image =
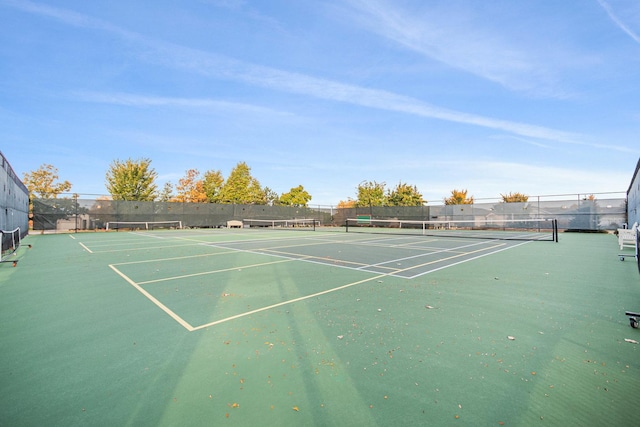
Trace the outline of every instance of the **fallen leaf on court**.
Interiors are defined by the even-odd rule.
[[[625,342],[636,344],[640,343],[639,342],[635,340],[631,339],[625,339]]]
[[[434,307],[429,305],[425,305],[425,308],[429,309],[433,309]]]
[[[299,411],[299,408],[296,406],[295,405],[292,409],[297,412]]]
[[[515,337],[513,336],[508,336],[507,338],[510,340],[515,340]]]
[[[345,337],[342,335],[338,335],[337,338],[341,340]]]

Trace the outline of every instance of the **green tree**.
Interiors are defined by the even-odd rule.
[[[224,179],[222,173],[218,170],[210,170],[205,173],[203,179],[203,186],[204,192],[206,196],[207,201],[211,203],[220,203],[220,194],[224,184]]]
[[[387,199],[389,206],[422,206],[426,202],[423,198],[422,194],[419,192],[416,186],[411,186],[405,183],[400,182],[393,190],[388,192]]]
[[[357,188],[357,195],[356,206],[362,207],[371,206],[385,206],[387,203],[387,199],[385,195],[385,183],[379,183],[375,181],[362,181]]]
[[[240,162],[234,168],[221,189],[219,198],[222,203],[245,204],[266,204],[266,196],[258,180],[251,176],[250,167],[244,162]]]
[[[55,198],[61,193],[70,192],[72,185],[69,181],[57,182],[59,178],[58,173],[58,169],[49,164],[42,164],[37,170],[25,173],[23,176],[23,182],[29,191],[30,195],[35,197],[44,199]]]
[[[510,203],[527,202],[528,200],[528,195],[521,193],[518,192],[512,193],[511,192],[507,194],[501,194],[502,201],[505,203]]]
[[[173,186],[171,182],[166,182],[164,185],[162,190],[159,195],[159,201],[164,202],[170,202],[173,198]]]
[[[263,192],[265,196],[267,204],[271,205],[275,205],[279,204],[279,201],[280,197],[277,192],[276,192],[268,187],[264,187]]]
[[[467,196],[468,192],[467,190],[459,190],[455,189],[451,191],[451,195],[449,198],[445,198],[444,201],[445,205],[473,204],[474,200],[473,196]]]
[[[151,166],[151,160],[146,158],[134,160],[130,159],[123,161],[117,159],[112,162],[106,174],[106,186],[108,191],[114,200],[145,201],[153,201],[157,195],[157,188],[155,181],[157,177],[157,173]]]
[[[280,204],[283,205],[301,207],[306,207],[308,203],[313,197],[304,189],[302,185],[293,188],[288,192],[282,194],[279,199]]]

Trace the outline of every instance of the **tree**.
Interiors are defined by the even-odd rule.
[[[306,207],[308,203],[313,197],[304,189],[302,185],[292,188],[288,193],[284,193],[280,196],[279,201],[281,205],[301,207]]]
[[[356,201],[356,206],[363,207],[370,206],[385,206],[387,202],[385,194],[385,183],[378,183],[375,181],[362,181],[357,188],[358,197]]]
[[[400,182],[393,191],[389,191],[387,197],[387,201],[390,206],[422,206],[425,202],[421,193],[418,191],[416,186],[411,186],[407,184]]]
[[[455,189],[451,191],[451,195],[449,198],[445,198],[444,201],[445,205],[473,204],[474,200],[473,196],[467,197],[468,190],[459,190]]]
[[[128,159],[124,161],[114,160],[111,164],[106,174],[106,186],[108,191],[114,200],[143,201],[153,201],[157,195],[157,187],[154,180],[157,178],[157,173],[151,166],[151,160],[146,158],[136,160]]]
[[[244,162],[240,162],[234,167],[221,190],[219,199],[221,203],[246,204],[266,204],[266,196],[258,180],[252,177],[250,173],[250,167]]]
[[[356,201],[352,199],[349,198],[347,201],[342,201],[344,200],[339,201],[338,205],[337,206],[338,209],[348,209],[355,208],[356,206]]]
[[[224,184],[224,179],[222,173],[218,170],[210,170],[205,172],[203,180],[203,189],[206,196],[207,201],[211,203],[216,203],[220,202],[220,195],[222,188]]]
[[[203,181],[200,177],[200,172],[196,169],[188,169],[186,172],[184,177],[179,179],[176,189],[177,194],[176,195],[175,200],[179,202],[183,202],[202,203],[207,201],[207,196],[204,189],[204,185]]]
[[[173,193],[173,186],[170,182],[166,182],[159,196],[159,201],[164,202],[169,202],[174,198]]]
[[[528,200],[528,195],[521,193],[516,192],[516,193],[501,194],[502,200],[505,203],[510,203],[527,202]]]
[[[268,187],[264,187],[263,192],[265,196],[266,202],[269,205],[275,205],[279,204],[280,197],[277,192],[276,192]]]
[[[60,194],[71,190],[72,184],[68,181],[56,182],[59,178],[58,173],[58,169],[49,164],[42,164],[37,170],[25,173],[23,176],[23,182],[29,191],[30,195],[33,196],[44,199],[55,198]]]

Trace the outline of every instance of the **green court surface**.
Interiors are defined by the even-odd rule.
[[[417,426],[576,426],[637,425],[640,421],[637,405],[640,389],[640,329],[631,328],[624,311],[640,311],[640,274],[632,257],[620,262],[616,237],[605,234],[560,233],[559,242],[517,242],[420,236],[372,235],[327,231],[286,231],[237,229],[91,233],[28,236],[17,253],[18,265],[0,264],[0,381],[2,426]]]

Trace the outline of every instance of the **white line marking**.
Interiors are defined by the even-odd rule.
[[[510,246],[491,252],[474,257],[469,259],[461,260],[461,261],[444,266],[427,271],[407,278],[412,279],[441,270],[457,265],[477,259],[490,255],[514,248],[531,242],[532,241],[527,241],[514,245]]]
[[[191,325],[163,304],[152,295],[145,290],[135,282],[123,273],[118,270],[114,265],[109,265],[109,267],[151,301],[186,329],[191,332],[195,330]]]
[[[323,258],[306,256],[294,257],[286,257],[281,255],[230,248],[213,244],[207,245],[237,252],[242,252],[283,258],[283,260],[213,271],[137,283],[116,268],[114,264],[110,264],[109,267],[181,325],[190,332],[202,329],[271,309],[327,294],[385,277],[394,277],[406,279],[411,279],[490,255],[532,242],[528,241],[497,250],[492,250],[503,245],[504,243],[491,247],[455,255],[444,259],[431,261],[427,263],[402,269],[387,273],[377,274],[373,272],[361,269],[330,264],[313,260]],[[187,322],[141,287],[140,284],[144,284],[177,279],[219,272],[286,262],[299,261],[316,263],[332,267],[340,267],[367,272],[376,275],[372,277],[308,295],[281,302],[260,308],[194,327]],[[400,276],[396,274],[424,266],[483,251],[491,249],[492,251],[464,260],[437,268],[410,277]],[[443,249],[438,252],[454,252],[464,247],[474,246],[482,243],[475,243],[449,249]],[[382,264],[394,261],[389,261],[371,265],[370,267],[377,266],[383,269]],[[158,260],[140,261],[143,262],[154,262]],[[334,260],[339,263],[346,261]],[[80,244],[91,252],[87,247]],[[406,259],[418,257],[414,256]]]
[[[78,243],[84,248],[84,249],[90,253],[93,253],[93,251],[92,251],[85,245],[81,242]]]
[[[290,304],[323,295],[347,288],[381,278],[386,277],[388,274],[382,274],[369,278],[354,282],[334,288],[301,297],[267,306],[247,312],[242,313],[192,328],[195,331],[239,318],[251,315],[260,312],[268,310],[285,305]]]
[[[203,254],[165,258],[159,258],[155,259],[134,261],[118,263],[112,264],[117,266],[124,265],[153,263],[181,260],[196,258],[205,257],[211,257],[221,255],[237,253],[237,250],[228,249],[228,251],[204,254]]]
[[[294,261],[292,260],[287,259],[283,260],[273,261],[268,262],[238,267],[232,267],[224,269],[195,273],[180,276],[176,276],[170,277],[139,282],[140,285],[168,281],[181,279],[200,276],[220,273],[222,272],[238,270],[269,265],[270,265]]]

